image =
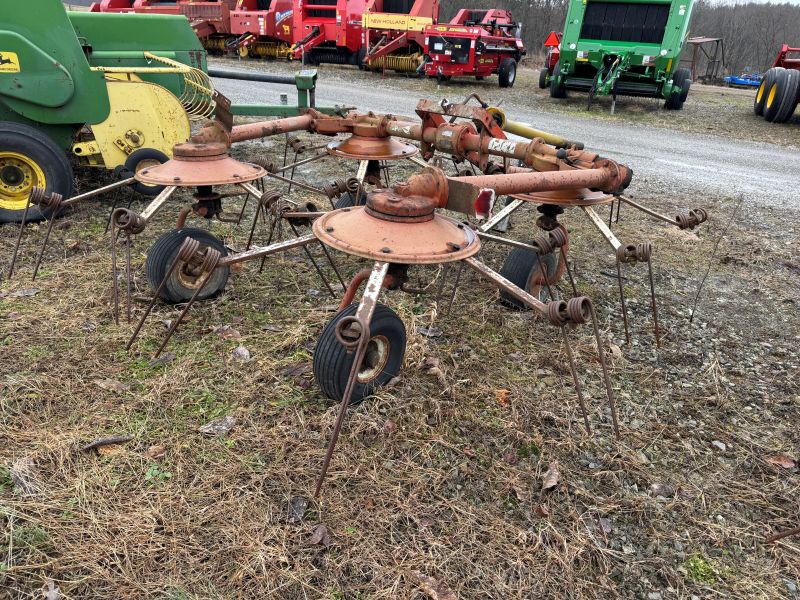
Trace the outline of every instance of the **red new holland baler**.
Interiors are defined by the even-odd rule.
[[[369,69],[408,72],[417,71],[423,61],[424,51],[425,28],[438,22],[439,0],[368,0],[362,19],[363,66]]]
[[[303,61],[307,64],[332,63],[357,65],[363,54],[359,54],[362,44],[362,19],[366,0],[294,0],[294,35],[295,43],[292,49],[291,58]]]
[[[520,38],[521,24],[513,21],[511,12],[503,9],[461,9],[448,24],[430,25],[424,29],[426,59],[424,70],[429,77],[435,77],[441,82],[460,76],[473,76],[479,80],[498,73],[500,87],[512,87],[516,79],[517,66],[526,52]]]

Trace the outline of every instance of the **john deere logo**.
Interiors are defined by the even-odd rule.
[[[0,73],[15,73],[20,72],[19,60],[17,54],[13,52],[8,52],[0,51]]]

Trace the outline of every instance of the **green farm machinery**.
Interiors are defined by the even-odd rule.
[[[693,0],[569,0],[566,22],[558,47],[550,51],[548,64],[540,77],[540,87],[549,87],[553,98],[565,98],[569,89],[589,93],[589,105],[596,96],[612,96],[612,113],[618,95],[663,98],[667,109],[680,110],[687,97],[691,83],[691,72],[687,69],[678,67],[681,53],[687,37]]]
[[[185,17],[166,15],[108,14],[66,11],[61,0],[36,0],[24,10],[13,10],[0,25],[0,223],[20,221],[32,188],[39,187],[67,198],[73,193],[73,164],[132,172],[169,159],[174,145],[189,139],[191,123],[212,117],[216,104],[206,62],[205,52]],[[294,77],[219,71],[212,75],[294,85],[298,95],[297,106],[235,105],[230,110],[235,115],[288,116],[314,105],[315,71],[302,71]],[[142,184],[135,190],[149,196],[159,191]],[[44,217],[35,208],[27,219]],[[335,109],[317,109],[329,113]]]

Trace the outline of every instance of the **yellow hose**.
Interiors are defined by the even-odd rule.
[[[500,108],[492,107],[486,110],[494,116],[503,131],[529,139],[540,138],[545,142],[552,145],[562,147],[576,144],[579,148],[583,148],[583,144],[570,141],[557,135],[540,130],[534,128],[517,122],[508,120],[504,112]]]

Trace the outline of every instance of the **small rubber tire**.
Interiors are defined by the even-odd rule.
[[[789,80],[789,75],[787,69],[782,69],[776,72],[771,86],[766,89],[767,97],[764,105],[763,114],[766,121],[773,122],[779,113]]]
[[[440,85],[441,83],[450,81],[451,77],[452,76],[446,76],[441,74],[437,74],[436,76],[437,84]]]
[[[27,162],[34,162],[43,175],[45,182],[45,193],[60,193],[65,200],[73,194],[73,170],[64,150],[49,137],[34,127],[24,124],[6,121],[0,123],[0,154],[8,152],[24,156]],[[21,223],[25,208],[24,203],[19,201],[20,208],[0,207],[0,223]],[[48,211],[41,212],[37,206],[30,206],[26,221],[40,221],[50,216]],[[10,195],[9,204],[18,202]],[[19,174],[9,172],[9,176],[13,174],[18,178]],[[6,178],[1,171],[0,177]]]
[[[560,74],[560,62],[557,62],[553,70],[553,74],[551,75],[549,89],[550,87],[550,96],[553,98],[562,99],[567,97],[567,91],[561,75]]]
[[[405,326],[399,316],[387,306],[377,303],[370,325],[371,337],[365,358],[368,368],[360,373],[351,393],[350,403],[361,402],[378,388],[387,383],[400,372],[404,358],[407,338]],[[336,325],[344,316],[355,316],[358,305],[354,303],[346,307],[335,315],[323,330],[313,355],[313,371],[316,382],[325,395],[338,402],[342,400],[354,358],[354,352],[348,352],[335,335]]]
[[[773,121],[776,123],[784,123],[792,116],[798,103],[798,95],[800,91],[800,71],[793,69],[786,70],[786,83],[784,92],[779,110]]]
[[[499,81],[499,86],[502,88],[509,88],[513,87],[516,77],[517,67],[517,63],[512,57],[506,57],[501,62],[498,69]]]
[[[503,264],[499,274],[543,302],[549,300],[546,286],[542,284],[540,267],[538,266],[537,257],[534,251],[522,248],[515,248],[509,254]],[[545,266],[547,277],[551,282],[551,286],[556,284],[552,280],[557,274],[559,258],[557,251],[553,251],[541,257]],[[528,309],[526,305],[513,296],[504,291],[500,291],[500,302],[507,307],[515,309]]]
[[[548,86],[548,80],[549,72],[545,67],[539,71],[539,79],[538,84],[540,89],[546,89]]]
[[[778,67],[772,67],[763,76],[756,93],[754,100],[754,113],[758,116],[763,116],[764,107],[768,91],[774,82],[775,75],[780,68]]]
[[[691,81],[686,80],[681,83],[681,87],[673,92],[665,102],[664,107],[669,110],[681,110],[683,106],[684,102],[683,98],[687,97]]]
[[[132,176],[141,170],[167,162],[169,158],[166,154],[156,149],[150,148],[140,148],[129,155],[124,164],[124,168]],[[150,185],[137,181],[131,186],[133,190],[145,196],[152,197],[156,196],[164,190],[165,185]]]
[[[477,76],[475,77],[476,81],[483,81],[485,80],[485,76]]]
[[[174,229],[159,237],[148,252],[145,269],[148,282],[155,293],[174,262],[182,244],[187,237],[191,237],[200,242],[200,249],[211,247],[219,251],[222,256],[228,256],[223,242],[204,229],[186,227],[181,229]],[[160,294],[161,299],[168,303],[174,304],[189,301],[203,277],[199,277],[194,280],[194,286],[186,283],[190,279],[183,270],[183,265],[179,265],[173,272]],[[215,297],[223,291],[230,275],[230,268],[226,266],[215,270],[211,278],[197,299],[203,300]]]
[[[347,208],[352,207],[356,205],[353,195],[349,192],[344,192],[339,198],[335,204],[335,209]],[[366,204],[366,194],[362,191],[360,199],[358,203],[359,206]]]

